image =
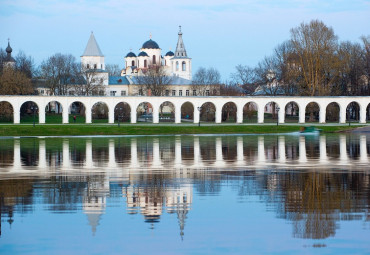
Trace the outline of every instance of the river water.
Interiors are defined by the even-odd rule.
[[[170,136],[106,137],[7,138],[0,139],[0,254],[222,254],[255,254],[266,253],[283,254],[340,253],[361,254],[370,253],[370,135],[360,134],[305,135],[284,135]]]

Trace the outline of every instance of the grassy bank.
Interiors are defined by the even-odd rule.
[[[185,125],[147,125],[143,124],[135,125],[122,125],[118,128],[117,125],[81,124],[63,125],[37,125],[34,127],[31,125],[0,125],[0,136],[63,136],[86,135],[152,135],[175,134],[243,134],[254,133],[258,134],[263,133],[286,133],[299,131],[300,127],[299,125],[224,125],[211,125],[207,126]],[[321,126],[320,124],[319,128],[328,133],[344,131],[354,128],[347,126]]]

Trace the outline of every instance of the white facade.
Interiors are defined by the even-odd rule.
[[[182,37],[181,26],[178,35],[178,41],[175,53],[171,51],[167,52],[163,58],[162,55],[162,51],[158,44],[151,39],[145,42],[137,55],[135,53],[131,52],[128,53],[125,58],[125,67],[122,71],[121,75],[142,75],[143,71],[148,68],[152,65],[159,65],[163,67],[169,76],[174,76],[182,78],[187,80],[191,80],[192,78],[191,58],[188,57]]]
[[[305,123],[306,106],[310,103],[317,103],[319,110],[319,123],[326,123],[326,109],[329,104],[333,102],[339,104],[339,123],[346,123],[346,110],[348,105],[353,102],[359,103],[360,111],[359,123],[366,123],[366,118],[367,108],[370,103],[370,96],[356,97],[302,97],[298,96],[272,97],[182,97],[178,96],[170,97],[153,97],[137,96],[117,97],[71,96],[4,96],[0,95],[0,102],[9,102],[13,109],[14,117],[14,123],[20,123],[20,109],[23,103],[29,101],[33,101],[38,107],[39,123],[45,123],[45,111],[46,107],[49,102],[56,101],[60,103],[62,108],[63,123],[69,123],[69,110],[73,102],[80,102],[86,107],[86,123],[92,123],[92,108],[97,102],[105,103],[108,108],[109,123],[114,123],[114,110],[117,105],[122,102],[126,103],[131,107],[130,115],[131,123],[137,123],[137,114],[136,110],[140,104],[146,102],[152,104],[153,114],[153,123],[159,123],[159,114],[161,104],[168,102],[173,103],[175,110],[175,123],[181,123],[181,108],[183,104],[188,102],[192,104],[194,108],[194,123],[199,123],[200,112],[197,107],[202,107],[203,104],[208,103],[214,104],[216,110],[215,115],[215,123],[222,123],[222,109],[224,105],[231,102],[235,104],[237,108],[237,123],[243,123],[243,108],[248,103],[255,103],[257,109],[258,123],[264,123],[264,116],[266,104],[273,102],[280,108],[278,115],[278,123],[285,123],[285,109],[288,103],[294,102],[298,105],[299,113],[299,123]]]

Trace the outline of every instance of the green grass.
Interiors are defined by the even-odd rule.
[[[299,131],[300,127],[299,125],[224,125],[216,125],[202,126],[198,127],[197,125],[177,125],[173,124],[169,125],[165,125],[123,124],[119,127],[117,125],[85,124],[43,125],[38,124],[34,127],[31,125],[0,125],[0,136],[62,136],[66,135],[70,136],[81,135],[138,135],[187,134],[242,134],[279,133],[286,133]],[[333,132],[344,131],[354,128],[346,125],[336,126],[324,126],[320,125],[319,128],[328,133]]]

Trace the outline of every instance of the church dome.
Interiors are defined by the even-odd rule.
[[[142,51],[143,52],[140,52],[138,56],[141,57],[148,57],[148,54],[146,52]]]
[[[143,45],[142,48],[147,49],[159,49],[159,45],[154,41],[150,39],[151,40],[146,41]]]
[[[12,47],[11,49],[10,45],[8,41],[8,45],[6,49],[6,52],[10,54],[11,52],[12,54]]]
[[[168,51],[165,56],[174,56],[174,53],[172,51]]]
[[[133,52],[129,52],[126,56],[126,58],[129,57],[136,57],[136,56]]]

